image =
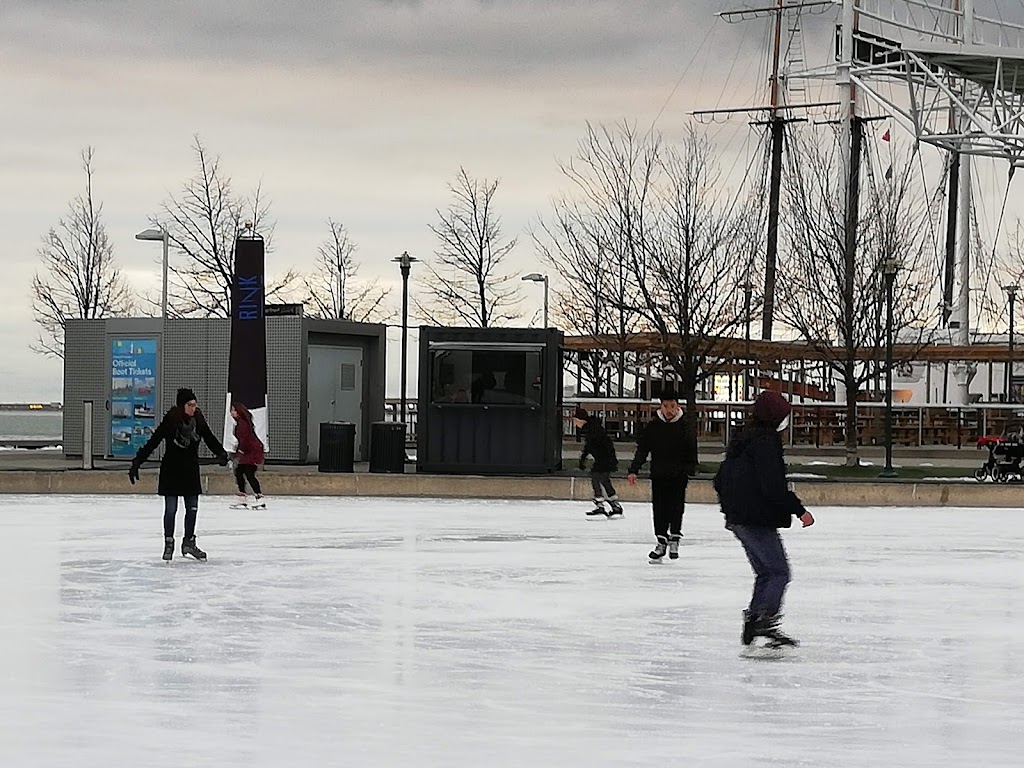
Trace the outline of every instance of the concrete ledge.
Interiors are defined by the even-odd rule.
[[[591,496],[590,480],[584,476],[497,477],[406,474],[326,474],[296,471],[277,470],[260,475],[270,496],[350,496],[588,500]],[[1024,508],[1024,486],[952,482],[872,481],[828,481],[794,480],[795,490],[807,506],[911,506],[1005,508]],[[0,471],[0,494],[28,494],[149,495],[156,492],[156,472],[144,472],[138,485],[130,486],[124,471],[84,470],[60,471]],[[228,473],[206,472],[203,476],[204,494],[229,495],[235,492],[233,480]],[[649,481],[641,480],[633,488],[623,479],[616,478],[617,491],[623,501],[647,501],[650,497]],[[690,482],[687,499],[695,503],[718,503],[709,479],[697,479]]]

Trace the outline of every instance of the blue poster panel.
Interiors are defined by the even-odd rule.
[[[111,397],[110,404],[111,455],[117,457],[133,457],[154,433],[157,424],[156,399],[157,339],[131,339],[112,339]]]

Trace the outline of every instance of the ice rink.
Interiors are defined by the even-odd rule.
[[[646,766],[1020,766],[1024,760],[1024,514],[1021,510],[815,509],[818,525],[784,533],[794,570],[784,625],[804,645],[782,662],[740,658],[740,613],[749,595],[751,572],[715,507],[688,506],[681,560],[652,567],[645,558],[651,542],[648,506],[628,503],[623,521],[587,521],[584,503],[280,498],[266,512],[232,511],[225,497],[203,497],[197,533],[210,562],[162,561],[161,505],[157,497],[4,497],[0,591],[0,766],[99,766]]]

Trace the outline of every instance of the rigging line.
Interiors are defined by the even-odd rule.
[[[652,134],[657,123],[675,94],[689,70],[707,43],[713,32],[717,29],[718,23],[717,19],[709,27],[702,41],[684,68],[683,71],[672,88],[668,96],[654,118],[648,131],[647,138]]]

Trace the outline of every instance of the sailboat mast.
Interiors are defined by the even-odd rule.
[[[772,57],[772,72],[770,82],[770,103],[771,159],[770,170],[764,296],[764,302],[762,316],[762,339],[771,340],[775,305],[775,293],[778,249],[778,233],[785,121],[779,116],[780,94],[781,31],[783,15],[783,0],[777,0],[774,27],[774,41]]]

